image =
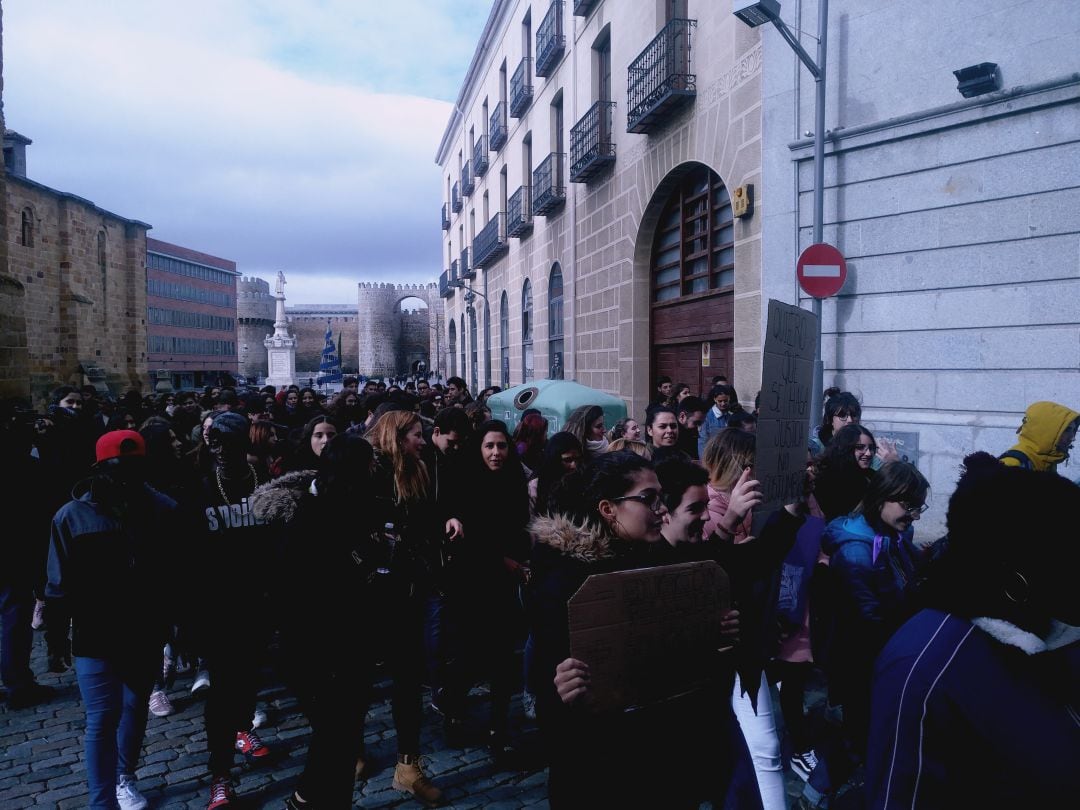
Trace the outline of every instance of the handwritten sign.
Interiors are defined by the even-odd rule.
[[[810,400],[818,325],[817,319],[812,312],[774,300],[770,300],[763,358],[762,385],[758,420],[754,475],[760,483],[763,501],[755,511],[752,531],[757,536],[771,512],[797,499],[802,492],[806,466],[808,433],[812,407]]]
[[[706,561],[590,576],[568,603],[571,656],[590,665],[592,706],[599,711],[624,709],[648,704],[683,693],[708,682],[711,660],[720,645],[720,615],[731,604],[728,576],[716,562]]]

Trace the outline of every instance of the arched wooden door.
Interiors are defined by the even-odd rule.
[[[733,365],[734,269],[734,232],[731,202],[726,187],[718,175],[706,166],[698,164],[684,175],[663,205],[653,244],[650,263],[651,287],[652,382],[662,376],[687,383],[695,393],[707,393],[712,377],[721,373],[731,380]]]

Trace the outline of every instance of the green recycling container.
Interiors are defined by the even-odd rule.
[[[602,408],[606,428],[610,428],[615,422],[627,416],[627,407],[623,400],[610,394],[570,381],[542,379],[507,389],[488,398],[487,405],[494,419],[504,421],[512,433],[526,409],[537,409],[549,421],[548,436],[562,430],[570,414],[579,407],[586,405],[596,405]]]

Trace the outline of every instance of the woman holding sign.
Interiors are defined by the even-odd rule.
[[[658,479],[646,458],[624,451],[600,455],[591,464],[564,479],[552,497],[553,515],[535,519],[531,527],[535,543],[530,608],[535,647],[531,676],[537,690],[537,713],[549,755],[549,799],[552,807],[698,807],[702,801],[723,797],[731,774],[718,764],[733,763],[741,738],[722,687],[721,667],[715,667],[715,679],[705,687],[676,697],[627,710],[598,711],[588,663],[571,657],[568,603],[590,575],[653,567],[671,562],[670,544],[664,542],[661,530],[666,512]],[[755,789],[749,797],[740,797],[736,807],[761,807]]]

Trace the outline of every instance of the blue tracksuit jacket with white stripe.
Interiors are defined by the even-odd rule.
[[[1058,624],[1060,648],[1001,620],[968,620],[937,610],[923,610],[897,631],[876,661],[866,783],[870,808],[1046,808],[1076,807],[1080,797],[1080,644],[1077,629]]]

